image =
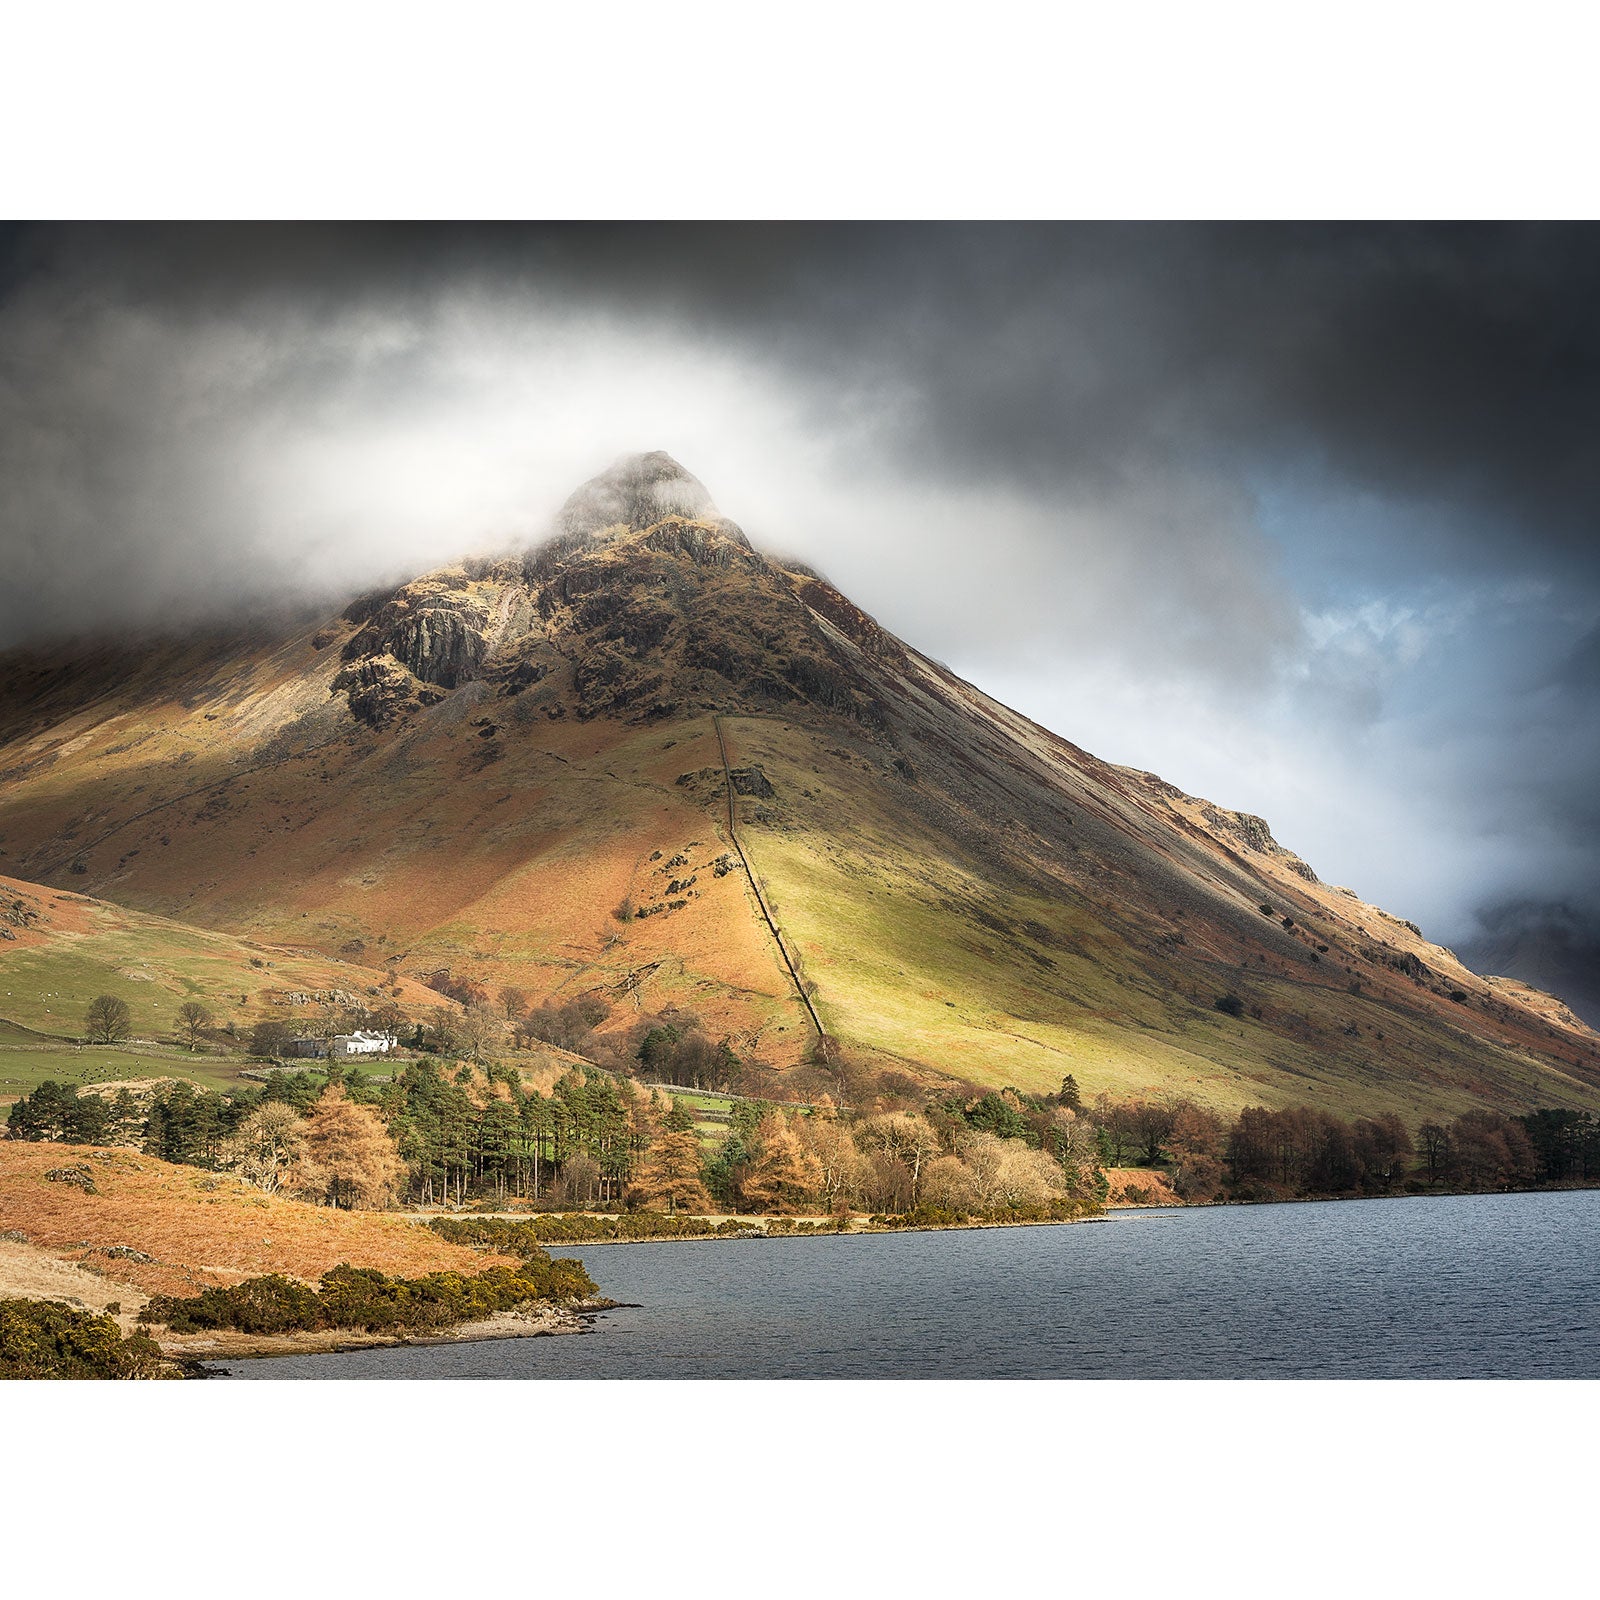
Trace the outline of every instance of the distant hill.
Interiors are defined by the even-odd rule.
[[[816,572],[762,555],[681,466],[660,453],[623,462],[573,495],[550,539],[520,557],[452,565],[305,626],[13,653],[0,676],[0,860],[10,871],[247,940],[296,946],[416,983],[444,972],[564,1001],[593,993],[613,1006],[613,1027],[674,1003],[807,1089],[821,1089],[836,1057],[917,1079],[1054,1089],[1070,1071],[1086,1094],[1182,1092],[1222,1110],[1306,1102],[1337,1112],[1451,1113],[1473,1106],[1600,1105],[1600,1039],[1561,1003],[1512,980],[1481,978],[1411,925],[1320,881],[1260,820],[1184,794],[1152,775],[1106,763],[1011,711],[888,633]]]
[[[1480,911],[1481,935],[1462,947],[1462,958],[1474,971],[1501,973],[1557,995],[1591,1026],[1600,1026],[1600,931],[1587,916],[1568,904],[1515,902]]]

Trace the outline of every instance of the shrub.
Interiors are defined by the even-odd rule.
[[[523,1222],[485,1218],[434,1217],[428,1226],[453,1242],[503,1249],[519,1255],[531,1249],[544,1256],[540,1243],[571,1243],[727,1236],[750,1233],[748,1225],[731,1222],[713,1225],[695,1217],[642,1210],[619,1215],[597,1216],[578,1213],[546,1213]]]
[[[1242,1000],[1238,995],[1231,992],[1217,997],[1214,1001],[1214,1009],[1231,1017],[1237,1018],[1243,1016],[1244,1006]]]
[[[228,1328],[250,1333],[263,1334],[310,1330],[327,1326],[317,1294],[306,1286],[280,1274],[271,1274],[224,1288],[212,1287],[193,1297],[154,1296],[141,1314],[141,1321],[160,1322],[177,1334]]]
[[[143,1379],[177,1376],[148,1334],[140,1330],[125,1338],[113,1317],[75,1310],[59,1302],[0,1299],[0,1379]]]
[[[471,1246],[482,1246],[520,1256],[526,1261],[549,1261],[548,1253],[541,1246],[536,1223],[496,1218],[472,1218],[441,1217],[432,1219],[429,1227],[450,1242]]]
[[[372,1332],[435,1329],[475,1320],[534,1301],[588,1298],[597,1289],[579,1261],[546,1258],[515,1268],[496,1267],[474,1276],[443,1272],[409,1280],[342,1264],[330,1270],[315,1291],[278,1274],[249,1280],[235,1286],[208,1289],[193,1297],[154,1296],[141,1314],[140,1321],[164,1324],[173,1333],[232,1329],[253,1334],[348,1329]]]

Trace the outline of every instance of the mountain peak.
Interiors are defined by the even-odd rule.
[[[556,519],[560,535],[586,537],[620,525],[639,532],[669,517],[711,521],[723,521],[705,486],[665,451],[654,451],[622,457],[604,472],[588,480],[567,499]]]

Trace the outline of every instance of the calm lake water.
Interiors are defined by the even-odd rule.
[[[616,1245],[560,1250],[581,1258],[606,1295],[638,1306],[601,1314],[588,1335],[235,1362],[227,1370],[238,1379],[557,1378],[1591,1378],[1600,1376],[1600,1191],[1551,1194],[1437,1198],[1120,1213],[1101,1223],[999,1230],[760,1241]]]

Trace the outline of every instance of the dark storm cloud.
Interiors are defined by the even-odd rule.
[[[1576,226],[783,225],[567,227],[233,227],[72,230],[20,238],[13,256],[147,301],[226,312],[244,301],[284,300],[309,317],[336,316],[376,294],[406,302],[464,283],[530,293],[543,302],[658,315],[699,336],[723,339],[823,384],[883,386],[908,397],[902,435],[880,441],[920,470],[1038,485],[1106,483],[1173,461],[1241,472],[1288,460],[1338,483],[1453,509],[1440,537],[1479,544],[1516,538],[1591,560],[1600,476],[1600,228]]]
[[[1600,911],[1597,837],[1600,575],[1593,518],[1600,482],[1600,232],[1590,226],[288,226],[13,228],[0,236],[0,640],[324,596],[416,570],[474,546],[534,537],[575,480],[629,449],[671,449],[758,540],[812,559],[891,626],[1100,752],[1272,815],[1281,837],[1360,890],[1464,937],[1473,904],[1566,900],[1568,918]]]

